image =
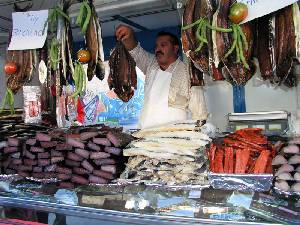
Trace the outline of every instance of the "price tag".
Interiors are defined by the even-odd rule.
[[[193,190],[189,192],[189,194],[188,198],[195,199],[199,199],[201,196],[201,190]]]

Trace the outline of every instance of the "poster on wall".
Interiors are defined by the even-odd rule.
[[[107,81],[109,70],[108,62],[105,65],[105,77],[102,82],[98,78],[94,77],[91,81],[87,83],[87,88],[86,93],[82,100],[84,109],[84,125],[89,125],[107,123],[111,125],[129,126],[133,128],[137,126],[141,110],[143,105],[144,95],[144,75],[137,67],[137,76],[138,84],[133,97],[127,103],[120,100],[113,91],[109,89]]]

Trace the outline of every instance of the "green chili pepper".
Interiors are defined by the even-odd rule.
[[[182,30],[186,30],[189,29],[198,24],[204,19],[201,18],[191,24],[187,25],[183,27],[182,26]]]
[[[231,47],[225,55],[224,58],[226,58],[234,51],[237,46],[237,38],[238,40],[237,35],[237,31],[235,26],[233,24],[232,30],[233,28],[233,40],[234,40],[232,45]]]

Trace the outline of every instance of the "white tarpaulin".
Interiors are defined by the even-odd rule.
[[[298,1],[296,0],[237,0],[238,2],[242,2],[248,5],[248,15],[244,21],[242,23],[252,20],[256,18],[261,17],[268,14],[283,8],[296,2]]]
[[[39,11],[17,12],[12,14],[13,23],[13,27],[11,41],[9,45],[8,50],[16,50],[37,49],[43,47],[47,36],[47,26],[43,34],[44,25],[47,20],[48,16],[48,10],[43,10]]]

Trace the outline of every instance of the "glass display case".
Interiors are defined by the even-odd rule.
[[[66,217],[72,216],[89,219],[87,220],[97,219],[97,221],[109,221],[115,224],[188,224],[262,224],[277,223],[300,224],[300,204],[299,197],[292,197],[279,195],[276,193],[262,193],[233,191],[217,190],[211,188],[199,189],[180,189],[155,186],[135,185],[112,185],[90,186],[79,187],[74,190],[57,189],[55,184],[43,184],[25,181],[19,181],[17,182],[1,182],[0,205],[4,208],[16,208],[26,210],[32,210],[50,213],[55,213]]]

